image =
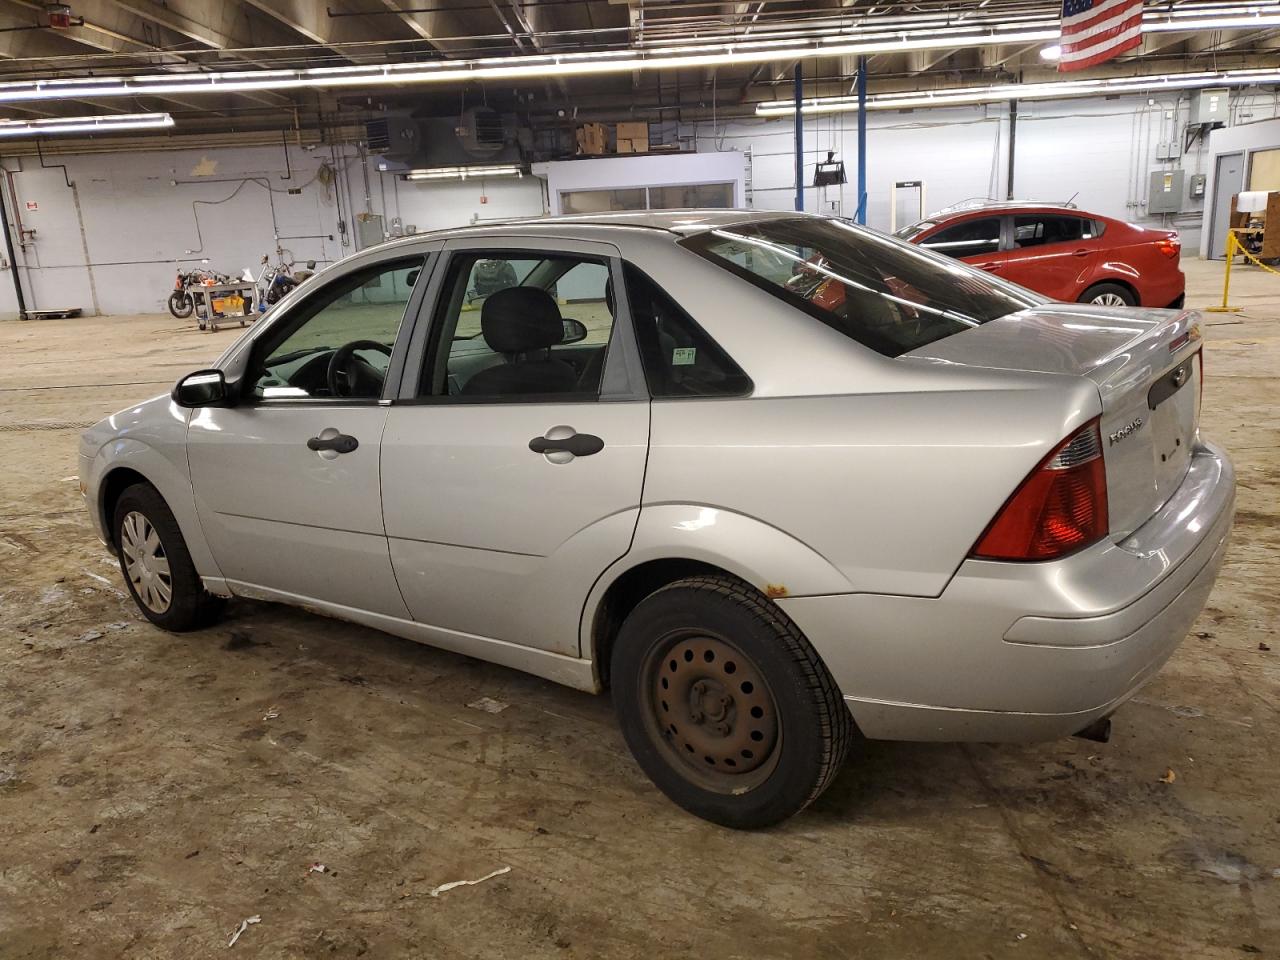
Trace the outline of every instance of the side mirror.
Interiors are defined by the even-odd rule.
[[[194,408],[227,404],[229,393],[227,382],[223,371],[212,369],[194,372],[183,377],[175,384],[171,395],[174,402],[183,408]]]
[[[416,283],[419,278],[421,270],[418,268],[410,271],[406,276],[405,281],[407,287],[412,288],[416,285]]]
[[[588,331],[583,323],[575,319],[562,318],[563,332],[561,344],[570,344],[579,342],[585,339],[588,335]]]

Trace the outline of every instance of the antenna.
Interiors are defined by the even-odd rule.
[[[1068,207],[1072,206],[1072,201],[1078,196],[1079,192],[1078,189],[1063,205]]]

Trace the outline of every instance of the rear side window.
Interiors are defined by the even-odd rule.
[[[1099,234],[1093,220],[1074,216],[1050,215],[1024,215],[1014,217],[1014,248],[1020,248],[1092,239]]]
[[[807,217],[749,222],[696,234],[680,242],[686,247],[873,350],[892,357],[1009,314],[1047,302],[1038,295],[900,240],[837,220]]]
[[[966,220],[943,229],[921,242],[921,246],[958,258],[996,252],[1000,245],[1000,219],[995,217]]]
[[[649,390],[654,398],[740,396],[751,392],[752,384],[749,378],[704,330],[686,313],[646,274],[629,263],[624,266],[627,295]]]

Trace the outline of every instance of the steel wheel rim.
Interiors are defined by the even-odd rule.
[[[1097,305],[1114,306],[1128,306],[1127,302],[1120,295],[1113,293],[1106,293],[1093,297],[1092,303]]]
[[[172,603],[172,576],[169,561],[158,533],[146,516],[136,510],[125,515],[122,522],[120,543],[126,574],[135,595],[146,608],[157,614],[164,614]]]
[[[728,640],[703,631],[687,630],[670,634],[652,648],[642,671],[642,705],[649,734],[671,763],[697,785],[716,793],[739,794],[755,787],[768,778],[777,766],[782,735],[779,713],[769,685],[758,667]]]

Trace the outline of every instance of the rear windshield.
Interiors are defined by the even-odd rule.
[[[1043,298],[957,262],[868,229],[825,218],[807,217],[740,224],[699,233],[680,242],[690,249],[796,307],[865,346],[892,357],[1009,314],[1046,302]]]

